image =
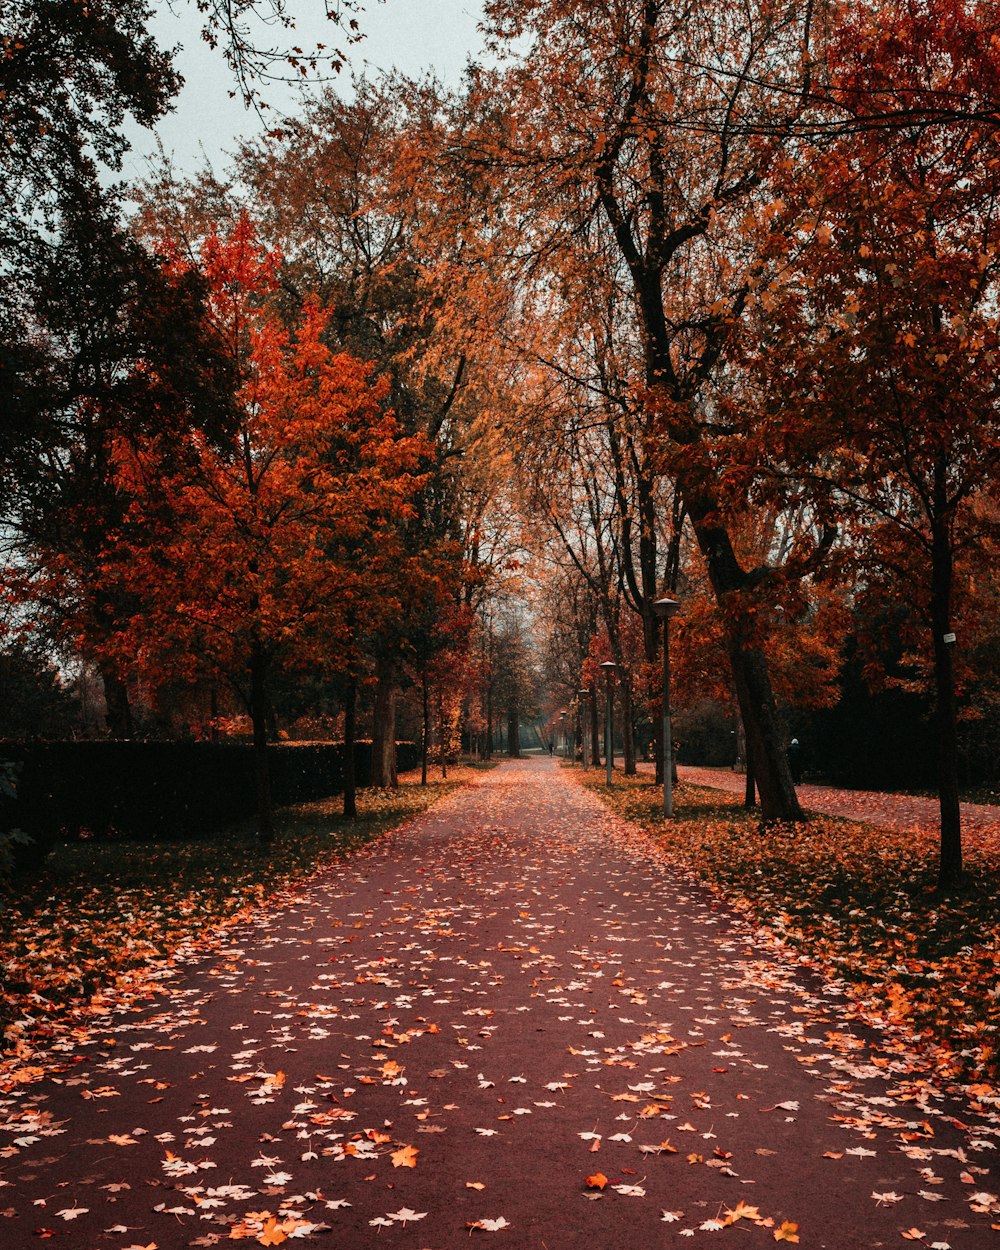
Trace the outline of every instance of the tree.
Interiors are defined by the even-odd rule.
[[[432,85],[387,80],[355,82],[356,98],[349,104],[328,92],[310,103],[301,117],[287,118],[264,141],[243,151],[238,166],[241,185],[249,186],[254,210],[283,251],[282,285],[292,303],[313,291],[329,313],[330,330],[345,349],[372,363],[389,386],[389,402],[405,430],[425,438],[436,452],[411,516],[399,530],[403,611],[368,639],[374,653],[376,678],[373,713],[373,781],[379,785],[395,785],[395,708],[407,661],[415,651],[426,652],[428,616],[440,610],[442,582],[451,587],[446,596],[457,601],[469,571],[461,518],[463,459],[474,454],[475,426],[483,404],[467,346],[442,323],[440,289],[418,236],[428,207],[407,171],[415,138],[434,126],[439,103]]]
[[[221,438],[232,416],[233,373],[206,315],[204,281],[198,270],[175,271],[119,228],[114,208],[98,197],[64,211],[41,271],[39,285],[24,310],[36,336],[26,350],[38,350],[31,397],[40,419],[30,444],[34,467],[8,482],[9,521],[15,550],[5,573],[4,595],[29,609],[52,642],[100,663],[106,689],[110,732],[127,737],[130,719],[126,689],[110,653],[102,645],[127,609],[125,592],[101,574],[107,531],[120,528],[126,507],[116,476],[113,453],[116,442],[140,443],[156,434],[165,456],[179,457],[191,429],[200,428],[207,438]]]
[[[543,257],[547,276],[596,217],[603,218],[627,276],[631,312],[641,346],[645,438],[654,441],[664,471],[675,477],[723,618],[727,651],[766,818],[802,818],[785,755],[766,654],[753,617],[762,585],[803,575],[823,557],[835,534],[820,529],[812,553],[800,549],[795,565],[744,567],[738,559],[728,524],[736,500],[723,496],[710,385],[718,380],[733,327],[785,246],[772,224],[770,174],[781,158],[809,75],[812,8],[779,10],[764,4],[735,9],[707,0],[674,10],[652,0],[641,4],[497,3],[488,9],[496,41],[518,38],[522,49],[505,72],[484,72],[479,76],[480,126],[454,140],[464,163],[493,172],[511,259],[527,283]],[[759,129],[774,125],[772,138],[746,135],[744,123],[749,116]]]
[[[397,522],[411,514],[429,449],[421,439],[403,437],[395,418],[384,409],[386,386],[372,382],[370,366],[325,344],[328,318],[315,302],[307,302],[295,329],[283,327],[266,301],[277,283],[277,257],[258,246],[252,224],[243,216],[226,238],[209,238],[202,252],[213,312],[239,373],[237,430],[229,445],[221,449],[195,433],[189,461],[171,475],[161,458],[161,445],[118,447],[134,495],[129,520],[138,516],[142,541],[133,546],[110,534],[106,557],[136,596],[137,608],[116,646],[154,681],[161,671],[222,674],[239,694],[252,720],[260,837],[265,844],[273,838],[267,753],[270,677],[277,666],[344,668],[354,689],[358,634],[398,611],[399,602],[387,584],[399,549],[394,539]]]
[[[165,114],[182,82],[172,67],[170,52],[159,49],[148,28],[152,10],[150,0],[5,0],[0,25],[0,320],[0,399],[5,417],[0,427],[0,517],[10,517],[17,509],[12,494],[19,486],[29,491],[45,469],[44,460],[51,450],[62,450],[61,404],[49,392],[45,338],[30,311],[41,301],[56,303],[64,292],[53,255],[67,244],[62,229],[92,214],[95,244],[103,239],[112,247],[106,261],[114,268],[120,263],[120,245],[102,228],[116,206],[100,175],[119,171],[127,147],[125,120],[149,127]],[[298,80],[325,65],[339,69],[344,55],[335,51],[309,53],[260,45],[254,20],[287,29],[292,26],[285,0],[194,0],[204,18],[203,37],[223,50],[246,101],[260,103],[256,88],[283,64]],[[344,0],[326,10],[332,22],[343,25],[349,41],[359,38],[352,0]]]
[[[1000,181],[994,121],[951,121],[946,131],[926,123],[924,112],[942,92],[963,99],[995,90],[1000,58],[975,6],[934,0],[925,5],[885,4],[874,25],[866,18],[846,21],[834,49],[833,77],[842,109],[855,121],[849,132],[809,152],[788,179],[789,204],[803,245],[776,293],[757,367],[770,378],[762,433],[783,457],[775,472],[796,480],[791,491],[809,490],[819,507],[839,506],[849,519],[866,594],[881,584],[915,608],[926,631],[916,654],[931,674],[936,697],[941,821],[940,883],[954,884],[962,868],[957,752],[956,647],[970,643],[968,630],[959,640],[956,623],[975,565],[975,552],[993,534],[1000,456],[1000,390],[995,377],[1000,348],[995,309],[1000,288]],[[900,111],[891,131],[877,123],[892,108]]]

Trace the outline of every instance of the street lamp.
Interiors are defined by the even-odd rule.
[[[579,692],[582,745],[582,758],[584,771],[589,771],[589,748],[590,744],[589,723],[589,703],[590,691],[582,688]]]
[[[559,712],[561,732],[562,734],[563,756],[564,760],[568,759],[567,740],[567,732],[566,728],[567,720],[567,711],[564,709]]]
[[[670,706],[669,629],[670,619],[679,611],[680,603],[676,600],[665,597],[653,602],[652,607],[655,614],[663,623],[663,701],[662,724],[663,784],[663,812],[665,817],[671,817],[673,813],[672,800],[672,775],[673,769]]]
[[[600,668],[604,671],[606,679],[606,710],[605,731],[606,783],[609,788],[613,783],[612,777],[613,767],[613,707],[612,684],[617,665],[613,662],[608,661],[601,664]]]

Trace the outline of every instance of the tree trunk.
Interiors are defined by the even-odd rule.
[[[488,761],[492,759],[494,748],[493,736],[494,734],[492,678],[487,684],[486,691],[486,703],[485,714],[486,726],[484,759]]]
[[[421,786],[427,786],[429,721],[429,697],[428,678],[425,671],[422,675],[422,719],[421,742]]]
[[[261,653],[255,651],[250,660],[250,712],[253,730],[253,760],[256,797],[258,841],[264,846],[272,845],[274,837],[270,767],[268,752],[268,704],[266,686],[267,661]]]
[[[372,786],[395,789],[398,785],[396,770],[395,711],[397,688],[397,677],[395,666],[387,661],[379,661],[373,712],[372,747]]]
[[[637,771],[636,764],[636,758],[632,692],[629,680],[624,680],[620,683],[621,693],[620,701],[621,709],[621,729],[623,746],[624,775],[629,776],[635,776]]]
[[[944,523],[934,526],[932,546],[932,577],[931,610],[933,636],[938,746],[938,782],[941,830],[940,843],[939,883],[941,887],[953,886],[961,878],[963,865],[958,775],[957,714],[953,654],[954,645],[950,617],[953,582],[953,557]]]
[[[519,710],[515,708],[509,710],[507,716],[507,722],[508,732],[507,736],[508,746],[508,755],[512,758],[520,758],[519,725]]]
[[[110,661],[104,660],[99,665],[99,671],[103,682],[106,708],[106,725],[110,737],[118,739],[127,739],[133,737],[134,727],[126,682],[121,677],[116,666]]]
[[[600,715],[598,704],[596,684],[591,684],[590,689],[590,696],[588,702],[590,709],[590,722],[589,731],[591,735],[591,751],[593,767],[599,768],[602,762],[600,741]]]
[[[357,814],[356,799],[356,732],[357,684],[353,677],[349,679],[345,694],[344,709],[344,752],[343,775],[344,779],[343,802],[343,814],[346,818],[355,819]]]
[[[784,746],[766,660],[759,648],[746,646],[734,641],[727,646],[742,717],[747,729],[747,769],[752,775],[759,793],[761,816],[764,821],[805,821],[805,816],[797,798]]]
[[[657,673],[658,662],[662,655],[662,623],[654,616],[650,604],[645,604],[643,618],[644,650],[649,676],[647,684],[647,698],[650,716],[654,727],[653,744],[656,783],[662,786],[664,761],[663,740],[663,701],[662,678],[658,678]]]
[[[746,766],[745,779],[744,808],[751,809],[756,806],[756,788],[752,766],[750,764],[748,759]]]
[[[440,745],[440,762],[442,779],[447,779],[447,737],[445,719],[443,691],[439,689],[438,702],[438,718]]]
[[[760,798],[761,816],[764,821],[803,821],[805,817],[795,792],[781,731],[766,657],[761,648],[745,637],[745,613],[738,599],[747,592],[747,579],[736,558],[728,533],[715,519],[717,515],[703,495],[693,504],[689,502],[689,514],[700,548],[706,560],[710,579],[723,621],[726,647],[747,742],[747,767],[752,770]]]

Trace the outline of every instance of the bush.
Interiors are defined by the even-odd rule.
[[[187,742],[93,741],[75,742],[8,743],[0,745],[0,770],[18,774],[15,795],[0,793],[0,831],[22,830],[31,841],[10,842],[9,851],[17,868],[40,861],[60,838],[92,837],[136,840],[199,837],[253,813],[255,806],[252,748],[250,744]],[[318,800],[343,792],[344,744],[317,744],[280,744],[269,747],[274,802],[280,805]],[[371,775],[371,742],[358,742],[355,748],[357,786],[368,786]],[[419,754],[414,743],[400,743],[396,749],[399,768],[413,768]]]

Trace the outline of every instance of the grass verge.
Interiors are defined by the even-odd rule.
[[[138,998],[156,988],[156,975],[180,948],[202,943],[209,950],[223,926],[349,852],[424,810],[475,775],[470,767],[461,767],[446,781],[431,778],[428,785],[404,784],[397,790],[359,790],[357,820],[344,820],[340,797],[278,810],[276,814],[277,841],[269,850],[259,847],[250,823],[202,840],[182,842],[76,842],[59,845],[36,877],[19,880],[0,900],[0,1034],[8,1062],[22,1062],[60,1027],[81,1026],[105,1007],[100,992],[111,986]]]
[[[675,861],[715,887],[827,973],[848,982],[866,1006],[903,1021],[920,1040],[931,1043],[942,1075],[967,1083],[996,1085],[1000,1077],[1000,859],[968,838],[966,882],[948,895],[937,891],[937,836],[922,838],[822,815],[803,826],[780,826],[761,832],[756,814],[743,808],[737,795],[681,783],[675,791],[675,818],[667,823],[661,814],[662,789],[647,778],[618,778],[610,793],[596,775],[577,774],[579,780],[621,815],[641,826]]]

